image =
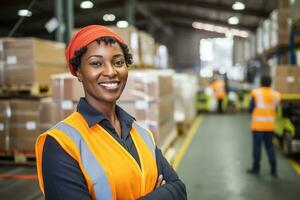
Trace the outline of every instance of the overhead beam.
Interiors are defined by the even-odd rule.
[[[213,10],[218,11],[233,13],[244,15],[253,16],[261,18],[268,18],[270,13],[262,9],[262,10],[247,8],[247,6],[245,10],[233,10],[231,5],[226,4],[222,3],[217,3],[205,1],[180,0],[150,0],[152,1],[145,0],[141,0],[139,1],[144,2],[150,4],[162,4],[162,3],[174,6],[182,7],[183,6],[188,6],[192,8],[201,8]]]
[[[235,25],[231,25],[226,22],[218,20],[212,19],[205,17],[201,16],[197,16],[192,14],[183,13],[170,11],[166,9],[162,10],[161,8],[159,11],[154,12],[156,16],[158,16],[166,20],[168,18],[174,18],[172,19],[180,18],[190,20],[191,24],[195,21],[206,23],[208,23],[233,28],[247,30],[255,33],[257,26],[241,24]]]
[[[141,4],[137,2],[136,3],[136,7],[137,11],[145,17],[149,19],[153,24],[155,26],[163,31],[166,35],[171,36],[173,34],[172,29],[163,22],[162,22],[160,18],[157,17],[150,12],[148,8]]]

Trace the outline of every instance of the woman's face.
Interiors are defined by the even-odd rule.
[[[77,72],[78,78],[82,80],[83,86],[85,91],[86,99],[98,102],[113,103],[119,98],[126,84],[127,79],[128,75],[128,71],[123,52],[121,48],[118,43],[110,44],[106,45],[106,44],[102,42],[99,44],[95,41],[87,46],[87,50],[81,58],[81,64]]]

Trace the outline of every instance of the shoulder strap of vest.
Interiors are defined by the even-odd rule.
[[[140,126],[136,123],[134,122],[132,126],[133,126],[133,129],[134,127],[143,139],[151,151],[154,157],[155,157],[155,150],[156,146],[155,141],[151,132]]]
[[[59,130],[67,135],[73,142],[78,149],[80,153],[80,160],[78,160],[82,165],[89,178],[90,178],[94,185],[94,190],[96,198],[97,199],[113,199],[113,197],[109,182],[105,172],[104,171],[102,167],[98,162],[80,133],[80,130],[78,130],[72,126],[69,122],[73,120],[68,120],[68,123],[65,121],[59,123],[53,128]],[[76,115],[72,115],[71,117],[76,117]],[[100,179],[97,178],[100,177],[104,177]]]

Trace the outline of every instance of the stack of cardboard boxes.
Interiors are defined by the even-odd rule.
[[[3,151],[5,152],[9,150],[9,119],[11,115],[11,112],[9,104],[9,99],[2,99],[0,102],[0,152]]]
[[[0,100],[0,114],[1,112],[0,120],[1,118],[0,125],[1,138],[0,147],[0,151],[4,151],[8,152],[11,151],[34,152],[34,147],[35,141],[38,135],[39,135],[51,127],[52,123],[51,118],[51,102],[49,98],[41,98],[43,99],[35,98],[29,98],[23,99],[17,98],[19,99]]]
[[[52,99],[52,108],[53,112],[52,115],[52,119],[53,123],[57,123],[62,120],[76,110],[76,107],[80,99],[80,97],[84,97],[84,93],[82,85],[77,79],[77,78],[73,76],[69,73],[61,73],[63,74],[58,74],[51,76]]]
[[[111,26],[108,28],[110,28],[120,36],[128,46],[132,55],[134,65],[139,66],[141,65],[141,61],[139,51],[140,53],[139,41],[138,34],[138,30],[133,26],[129,26],[126,28],[119,28],[115,26]]]
[[[278,45],[285,45],[289,44],[289,38],[291,22],[290,15],[290,11],[288,8],[282,7],[277,10],[274,10],[270,15],[270,32],[265,33],[271,35],[268,37],[270,41],[265,41],[265,43],[269,43],[270,47],[274,47]]]
[[[25,95],[18,91],[26,86],[29,90],[34,87],[43,85],[50,91],[50,74],[60,73],[65,71],[65,60],[64,56],[65,46],[64,44],[51,41],[34,38],[2,38],[0,41],[0,87],[7,88],[4,93],[1,89],[0,98],[0,134],[0,149],[6,152],[21,151],[34,153],[34,144],[37,136],[52,126],[52,116],[51,99],[44,98],[45,94],[39,91],[34,94],[30,93]],[[11,88],[14,88],[14,93],[11,93]]]
[[[173,78],[172,72],[168,71],[143,70],[141,71],[134,70],[129,73],[129,75],[126,86],[117,104],[136,118],[138,124],[139,124],[145,128],[149,128],[154,134],[157,144],[161,147],[165,145],[169,138],[168,137],[175,131],[175,124],[173,116],[174,108],[174,101]]]
[[[294,93],[300,93],[300,68],[299,66],[291,65],[278,65],[271,68],[271,75],[273,78],[273,88],[278,91],[282,93],[289,93],[287,94]]]
[[[5,38],[0,40],[0,52],[2,60],[1,63],[1,70],[0,83],[3,85],[22,85],[45,84],[50,84],[50,74],[61,73],[65,71],[65,60],[64,55],[65,45],[61,43],[54,42],[40,39],[32,38]]]

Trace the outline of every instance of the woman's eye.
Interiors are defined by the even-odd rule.
[[[97,67],[102,65],[102,63],[97,61],[94,61],[90,63],[92,66]]]
[[[123,60],[118,60],[114,62],[114,66],[119,67],[123,66],[125,63],[125,61]]]

